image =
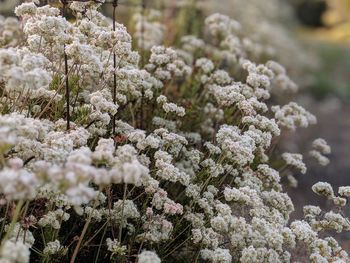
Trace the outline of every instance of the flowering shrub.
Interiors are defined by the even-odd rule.
[[[239,23],[224,15],[214,14],[206,19],[202,36],[184,36],[178,49],[157,45],[161,41],[163,28],[158,22],[147,22],[146,32],[155,32],[142,39],[143,16],[137,16],[136,36],[147,62],[140,67],[138,52],[132,50],[132,39],[123,25],[116,23],[114,31],[110,20],[98,11],[99,4],[92,2],[73,2],[68,6],[75,19],[72,23],[60,15],[60,9],[48,6],[39,7],[34,3],[24,3],[14,10],[21,21],[5,20],[12,35],[1,28],[0,71],[1,114],[0,119],[0,145],[1,243],[0,250],[1,262],[76,262],[137,262],[141,263],[176,262],[290,262],[295,246],[305,246],[311,262],[347,262],[348,256],[333,237],[324,237],[327,230],[350,231],[350,222],[341,212],[350,196],[350,188],[344,185],[336,194],[329,183],[316,183],[312,190],[334,202],[334,210],[326,212],[315,206],[304,206],[304,218],[290,222],[289,218],[294,209],[293,203],[284,190],[283,182],[288,180],[295,184],[294,172],[307,173],[302,154],[295,153],[279,154],[276,150],[280,133],[315,124],[317,118],[293,101],[281,106],[268,103],[274,91],[289,94],[297,92],[297,86],[288,76],[283,66],[271,60],[259,65],[252,61],[245,44],[248,37]],[[330,148],[324,140],[318,139],[313,142],[310,154],[323,165],[327,165]],[[67,86],[70,96],[67,101]]]

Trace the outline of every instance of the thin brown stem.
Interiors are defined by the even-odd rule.
[[[79,251],[84,237],[91,222],[92,216],[97,204],[97,203],[95,200],[93,208],[83,228],[82,232],[80,236],[77,244],[74,250],[73,254],[71,258],[70,263],[74,263],[78,254]]]
[[[67,54],[65,50],[65,43],[64,46],[64,54],[65,72],[65,90],[66,108],[66,129],[69,130],[70,128],[70,93],[69,86],[68,67],[68,59]],[[61,0],[62,4],[63,4],[62,11],[62,17],[66,17],[65,16],[67,1],[65,0]]]
[[[115,51],[113,51],[113,65],[114,69],[113,74],[113,94],[112,92],[113,99],[113,103],[116,104],[116,87],[117,83],[116,74],[116,55]],[[118,0],[114,0],[113,3],[113,31],[117,30],[116,29],[116,8],[118,5]],[[112,133],[114,136],[115,132],[115,126],[116,116],[115,113],[112,117]],[[113,49],[114,50],[114,46]]]
[[[119,230],[119,232],[118,239],[121,244],[122,242],[122,235],[123,223],[124,209],[126,196],[127,190],[127,184],[124,184],[124,189],[123,200],[122,204],[121,219]]]

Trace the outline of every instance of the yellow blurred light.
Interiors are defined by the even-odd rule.
[[[338,42],[350,42],[350,0],[327,0],[328,8],[323,17],[323,21],[327,27],[326,29],[317,30],[316,35],[322,39],[327,40]]]

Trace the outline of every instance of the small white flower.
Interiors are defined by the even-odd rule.
[[[339,195],[349,198],[350,198],[350,186],[341,186],[343,187],[339,187],[338,191]]]
[[[127,247],[123,245],[121,245],[119,241],[115,239],[113,240],[109,238],[106,239],[107,247],[108,251],[112,252],[113,255],[117,255],[121,256],[125,255],[126,251],[127,251]]]
[[[312,187],[313,192],[317,193],[316,194],[324,196],[328,198],[328,199],[332,199],[334,196],[333,188],[332,187],[329,183],[323,182],[319,182],[315,184]]]
[[[283,160],[287,163],[286,164],[297,169],[303,174],[305,174],[307,170],[306,166],[303,161],[303,157],[301,154],[293,153],[283,153],[282,156]]]
[[[30,256],[30,252],[29,247],[21,242],[14,242],[7,240],[3,245],[2,249],[0,253],[1,257],[1,261],[6,262],[27,263],[29,262]]]
[[[138,263],[160,263],[161,261],[160,259],[155,252],[149,251],[144,250],[144,251],[139,254],[138,257]]]
[[[44,247],[43,253],[47,255],[54,255],[60,252],[61,249],[63,248],[60,243],[59,240],[54,240],[56,241],[49,242],[47,243],[45,249]]]

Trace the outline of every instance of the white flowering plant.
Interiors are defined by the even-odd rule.
[[[165,28],[155,21],[142,25],[145,14],[134,18],[137,22],[136,36],[144,65],[137,50],[133,50],[132,37],[123,25],[112,21],[98,11],[103,1],[63,1],[65,10],[74,16],[74,21],[68,21],[58,8],[49,5],[41,6],[35,1],[19,5],[15,11],[20,20],[6,19],[9,32],[0,31],[0,195],[1,227],[0,262],[137,262],[142,263],[175,262],[290,262],[296,247],[305,246],[310,262],[348,262],[349,257],[333,237],[326,237],[329,230],[350,231],[350,221],[342,214],[350,195],[350,186],[340,187],[337,195],[329,183],[317,182],[311,190],[334,202],[334,209],[326,212],[315,206],[304,206],[304,218],[290,221],[294,206],[285,189],[286,183],[297,184],[294,175],[308,171],[300,153],[281,153],[278,142],[282,132],[316,124],[316,117],[294,102],[278,106],[270,102],[274,92],[289,94],[295,93],[299,87],[287,76],[286,68],[269,58],[263,63],[254,62],[245,44],[249,38],[240,23],[224,15],[214,14],[205,19],[201,36],[183,36],[180,45],[175,47],[160,46]],[[317,138],[309,153],[323,165],[327,165],[330,148],[323,139]],[[150,12],[148,16],[155,20],[159,14]],[[147,39],[141,35],[149,31]]]

